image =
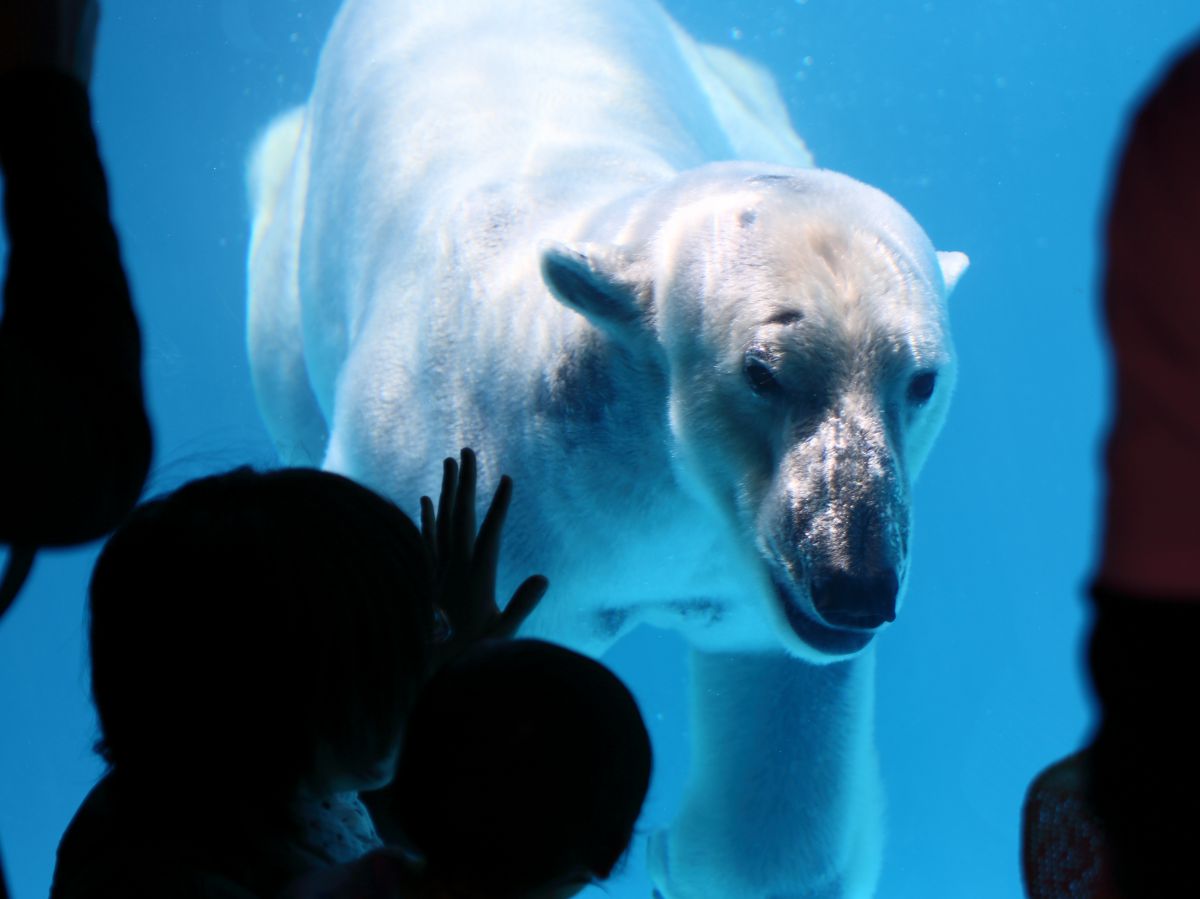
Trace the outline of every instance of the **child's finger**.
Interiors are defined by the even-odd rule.
[[[475,544],[474,570],[491,572],[493,578],[498,561],[502,530],[512,496],[512,480],[506,474],[501,479],[478,534]]]
[[[488,636],[496,638],[509,638],[515,635],[525,621],[538,605],[548,590],[549,580],[541,575],[533,575],[525,580],[518,588],[500,616],[496,624]]]
[[[439,564],[444,565],[448,562],[450,545],[452,537],[452,521],[458,482],[458,465],[454,458],[445,458],[443,465],[443,476],[437,511],[437,543]]]
[[[431,499],[427,496],[420,496],[420,524],[422,537],[431,558],[436,561],[438,552],[437,529],[437,521],[434,507]]]
[[[461,452],[461,460],[455,504],[454,527],[454,539],[457,550],[463,558],[470,559],[476,535],[475,512],[477,469],[475,454],[470,448],[463,448]]]

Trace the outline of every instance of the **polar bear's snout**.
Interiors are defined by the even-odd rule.
[[[907,568],[909,491],[902,467],[886,436],[878,416],[855,412],[842,405],[811,435],[794,446],[781,467],[773,516],[779,524],[771,541],[777,598],[792,632],[811,648],[831,656],[850,654],[864,647],[879,629],[895,620]]]
[[[860,449],[849,452],[845,461],[833,469],[843,473],[830,484],[817,485],[821,493],[830,497],[827,507],[819,510],[815,521],[810,521],[801,546],[808,559],[809,592],[816,614],[828,625],[847,628],[876,629],[895,620],[907,545],[907,499],[892,466],[879,460],[880,452],[872,465],[872,452]]]

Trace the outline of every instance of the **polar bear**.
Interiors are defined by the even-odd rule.
[[[599,655],[639,622],[680,630],[692,644],[694,778],[675,824],[652,839],[650,867],[664,899],[870,896],[882,854],[882,794],[872,736],[875,635],[896,617],[907,577],[912,484],[943,422],[956,374],[944,299],[967,264],[961,253],[936,253],[920,226],[891,198],[846,176],[814,168],[769,76],[729,52],[696,44],[650,0],[457,0],[453,3],[348,0],[332,27],[309,102],[267,128],[249,163],[254,219],[249,260],[249,347],[259,406],[283,461],[344,471],[407,505],[437,490],[438,459],[465,445],[478,450],[483,488],[507,471],[518,485],[507,525],[498,591],[505,596],[528,572],[545,572],[553,587],[525,631]]]

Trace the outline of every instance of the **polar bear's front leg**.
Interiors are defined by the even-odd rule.
[[[816,667],[780,653],[746,654],[692,653],[693,776],[682,811],[673,826],[651,838],[649,866],[659,895],[665,899],[859,899],[873,895],[882,855],[882,789],[873,738],[874,656],[872,649],[853,661]]]

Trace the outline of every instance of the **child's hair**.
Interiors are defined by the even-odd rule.
[[[424,688],[411,714],[395,782],[389,792],[390,812],[403,834],[426,859],[428,875],[451,894],[494,899],[517,897],[575,872],[597,880],[608,876],[629,845],[648,787],[652,764],[649,737],[634,699],[622,682],[600,663],[565,648],[532,639],[481,644],[439,672]]]
[[[253,794],[269,801],[289,799],[313,768],[318,746],[352,771],[397,741],[404,716],[427,669],[434,600],[430,564],[415,524],[393,504],[348,478],[307,468],[260,472],[243,468],[190,482],[173,493],[140,506],[104,546],[90,583],[90,640],[93,695],[102,735],[97,747],[118,777],[158,789],[188,787],[199,796]]]

